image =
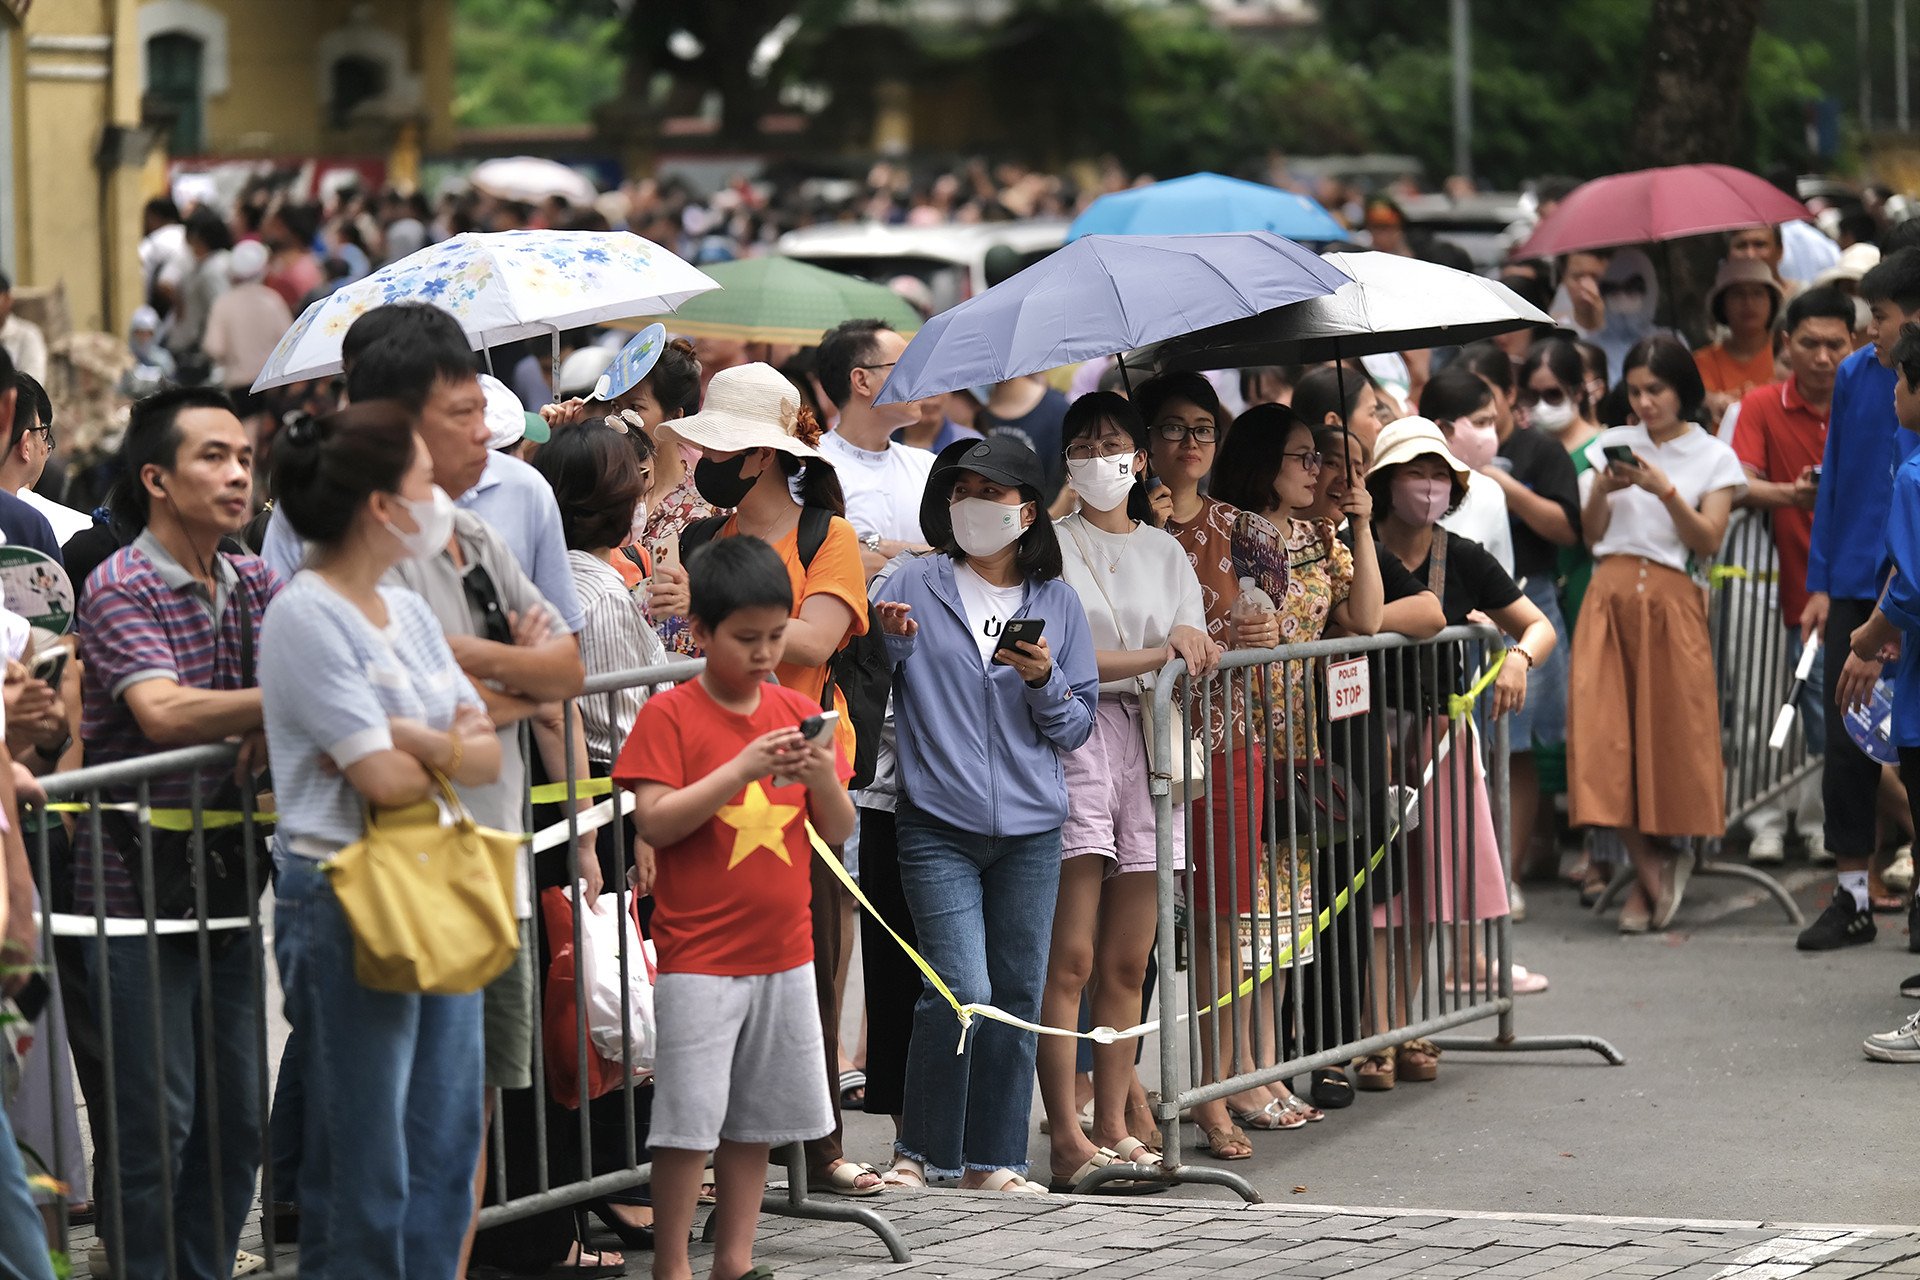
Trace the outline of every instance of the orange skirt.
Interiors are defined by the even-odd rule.
[[[1716,682],[1703,591],[1688,575],[1638,556],[1612,556],[1598,562],[1582,607],[1573,643],[1570,674],[1568,768],[1571,817],[1574,824],[1626,829],[1657,836],[1722,836],[1725,829],[1725,777]]]

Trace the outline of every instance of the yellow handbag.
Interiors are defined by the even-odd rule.
[[[372,990],[398,993],[463,994],[478,991],[512,964],[521,938],[512,896],[521,837],[480,826],[457,797],[449,781],[435,773],[441,793],[411,806],[367,812],[365,837],[335,854],[324,868],[355,938],[355,975],[360,984]]]

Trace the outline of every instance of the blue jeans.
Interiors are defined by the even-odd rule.
[[[924,956],[962,1003],[989,1003],[1027,1021],[1039,1021],[1059,879],[1061,842],[1059,829],[1018,837],[990,837],[956,828],[918,810],[902,799],[897,815],[900,878]],[[950,1006],[927,984],[917,1002],[905,1081],[903,1122],[897,1150],[924,1163],[932,1176],[958,1176],[963,1170],[1026,1169],[1037,1036],[996,1022],[976,1020],[964,1053],[953,1052],[961,1030]]]
[[[43,1220],[28,1191],[24,1163],[16,1144],[5,1108],[0,1106],[0,1280],[53,1280]]]
[[[290,1022],[300,1029],[300,1075],[305,1087],[303,1152],[299,1167],[301,1277],[352,1280],[373,1276],[410,1280],[452,1280],[472,1208],[472,1184],[483,1131],[482,997],[392,994],[367,990],[354,978],[354,938],[329,883],[311,860],[281,856],[276,883],[275,949]]]
[[[120,1210],[116,1223],[113,1175],[99,1176],[101,1230],[129,1280],[167,1277],[169,1221],[178,1280],[228,1280],[252,1198],[260,1160],[263,1119],[258,1078],[262,1011],[256,995],[256,963],[264,963],[257,940],[240,933],[214,934],[210,973],[211,1007],[203,1007],[198,946],[188,937],[122,937],[106,939],[106,981],[101,980],[99,948],[91,943],[85,949],[96,996],[109,1011],[111,1042],[110,1075]],[[203,1036],[211,1032],[212,1059],[203,1052]]]

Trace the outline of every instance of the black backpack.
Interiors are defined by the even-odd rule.
[[[850,789],[862,789],[873,782],[890,688],[891,672],[881,620],[869,600],[866,633],[851,638],[831,659],[827,682],[822,693],[822,709],[834,709],[836,688],[844,697],[857,742]],[[798,531],[798,551],[803,571],[808,569],[827,537],[834,514],[824,508],[807,507],[802,510]],[[681,562],[689,563],[695,551],[715,537],[730,517],[723,514],[694,522],[682,530],[679,541]]]

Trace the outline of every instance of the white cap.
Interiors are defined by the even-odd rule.
[[[591,345],[574,351],[561,363],[558,383],[555,389],[556,397],[588,397],[618,353],[603,346]]]
[[[479,376],[485,397],[484,419],[489,431],[488,451],[501,449],[524,438],[526,431],[526,412],[522,403],[508,386],[493,375],[484,373]]]
[[[270,255],[266,246],[258,240],[248,240],[234,246],[229,254],[228,265],[229,277],[236,282],[246,282],[258,279],[265,274]]]

